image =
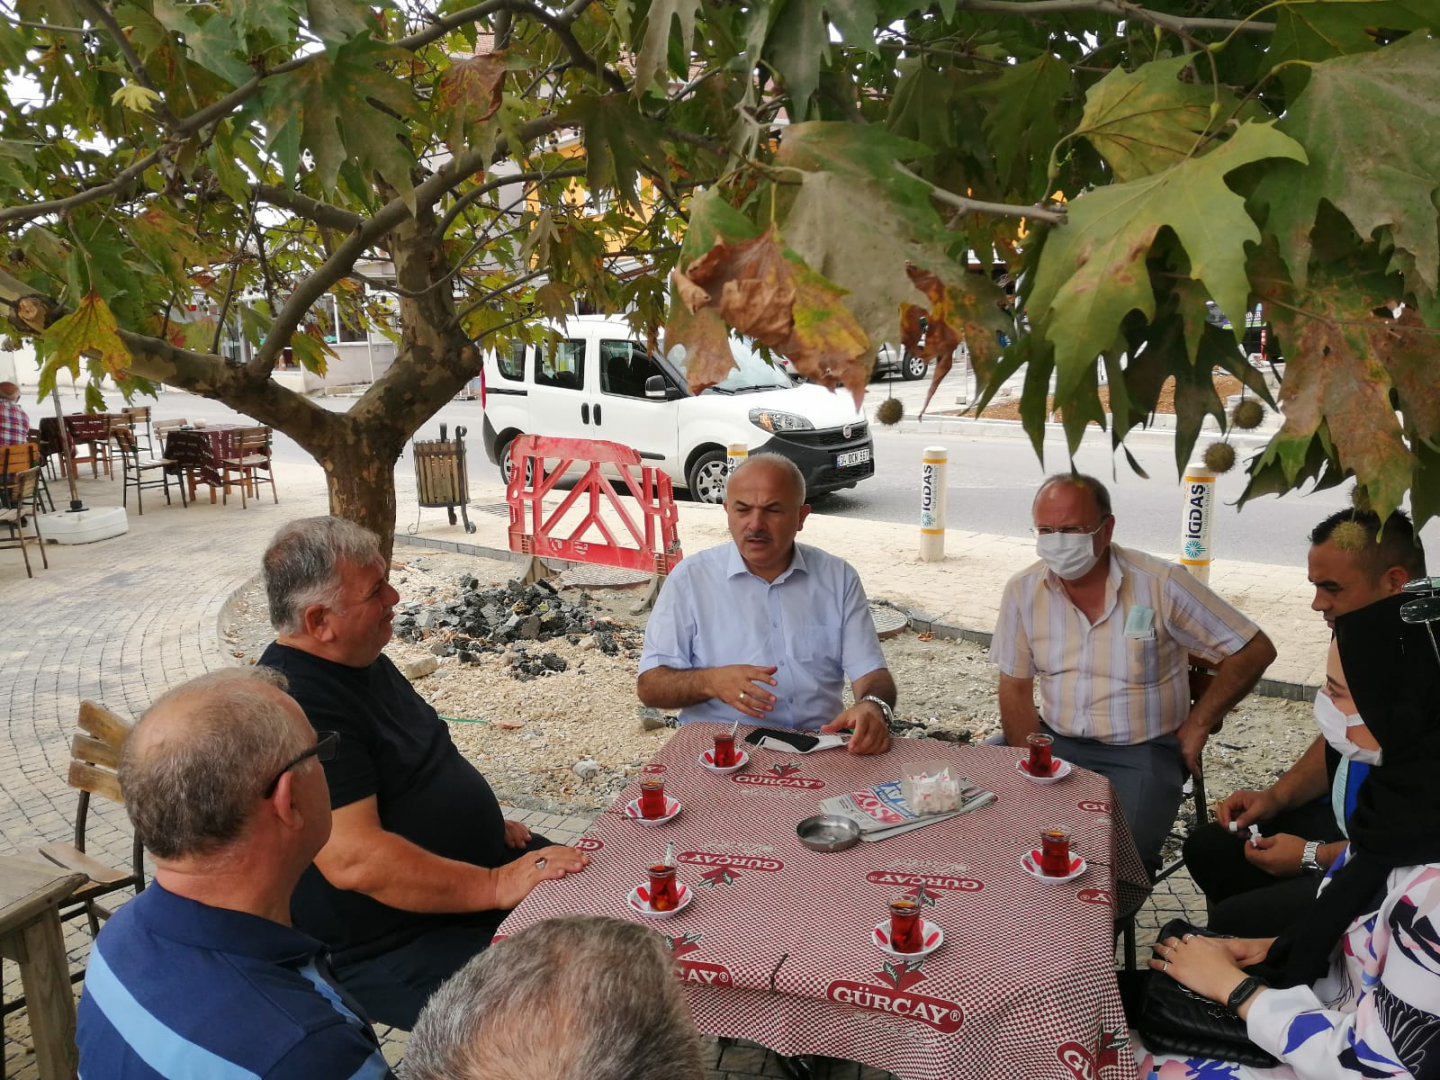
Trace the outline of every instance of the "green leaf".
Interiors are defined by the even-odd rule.
[[[829,56],[829,40],[823,12],[823,0],[775,0],[779,10],[766,43],[766,54],[783,83],[795,117],[802,120],[810,116],[809,103],[819,83],[819,72],[822,61]]]
[[[1304,146],[1309,165],[1287,165],[1272,169],[1256,186],[1255,200],[1269,211],[1266,228],[1279,237],[1281,254],[1296,284],[1306,284],[1312,252],[1311,235],[1322,199],[1339,209],[1365,240],[1386,226],[1397,251],[1408,252],[1422,287],[1433,294],[1440,283],[1440,241],[1437,236],[1436,198],[1440,185],[1440,42],[1419,32],[1377,51],[1315,64],[1307,87],[1278,126]]]
[[[74,311],[52,324],[41,336],[42,347],[47,357],[47,368],[66,367],[74,378],[78,376],[81,356],[95,357],[110,375],[124,374],[130,363],[130,354],[119,337],[116,321],[108,305],[97,292],[91,291],[81,301]]]
[[[1005,68],[999,76],[967,91],[970,95],[994,100],[984,120],[985,135],[993,153],[1000,183],[1008,187],[1017,173],[1031,175],[1023,187],[1037,199],[1048,193],[1043,190],[1048,160],[1060,133],[1056,109],[1061,98],[1070,90],[1073,74],[1068,62],[1048,53],[1031,60]]]
[[[193,62],[236,87],[247,82],[256,74],[239,55],[241,42],[234,32],[229,19],[208,5],[186,4],[176,0],[153,0],[153,15],[169,31],[183,36]]]
[[[270,44],[278,45],[289,42],[294,33],[296,14],[288,0],[232,0],[231,8],[236,28],[241,34],[246,36],[262,34],[268,36]]]
[[[1088,90],[1080,127],[1073,133],[1086,137],[1110,165],[1120,182],[1158,173],[1177,164],[1197,149],[1200,138],[1212,124],[1212,106],[1218,102],[1222,110],[1233,105],[1233,96],[1224,91],[1220,96],[1208,85],[1182,81],[1180,77],[1192,64],[1203,70],[1206,66],[1189,54],[1151,62],[1132,72],[1115,69]]]
[[[320,335],[317,327],[293,335],[290,342],[295,359],[307,370],[323,376],[327,366],[327,357],[338,357],[334,350],[328,345]]]
[[[901,169],[901,163],[925,157],[932,153],[927,146],[892,134],[877,125],[817,121],[793,124],[786,128],[775,160],[780,165],[810,172],[827,172],[872,186],[906,222],[908,231],[932,239],[941,239],[948,235],[930,201],[931,185]]]
[[[147,256],[166,276],[177,289],[189,289],[189,273],[207,264],[212,256],[199,244],[193,229],[158,205],[153,205],[127,222],[126,231],[137,249]]]
[[[643,23],[644,35],[639,47],[635,69],[634,88],[637,96],[643,94],[666,69],[671,39],[672,23],[679,22],[680,42],[685,56],[689,55],[695,36],[696,15],[700,7],[700,0],[651,0]],[[628,25],[625,32],[628,38]]]
[[[367,8],[353,0],[306,0],[310,29],[329,46],[342,44],[366,32],[373,18]]]
[[[1258,242],[1261,234],[1245,211],[1244,200],[1228,188],[1224,177],[1241,166],[1270,157],[1302,157],[1299,145],[1269,125],[1245,123],[1228,142],[1200,158],[1192,158],[1155,175],[1092,190],[1070,202],[1068,223],[1047,230],[1034,286],[1026,300],[1030,317],[1056,346],[1057,395],[1063,396],[1114,340],[1122,319],[1133,309],[1153,318],[1155,303],[1145,260],[1161,228],[1172,228],[1190,259],[1192,278],[1202,281],[1232,322],[1243,326],[1250,288],[1245,269],[1245,244]]]
[[[1297,94],[1307,83],[1309,63],[1372,51],[1380,47],[1377,34],[1381,29],[1395,31],[1436,27],[1436,14],[1431,0],[1286,0],[1276,10],[1276,28],[1260,75],[1283,67],[1280,76],[1290,94]]]
[[[588,95],[579,96],[566,113],[566,119],[582,129],[586,155],[587,185],[592,196],[612,190],[622,204],[639,207],[637,186],[642,164],[663,175],[666,166],[659,125],[643,114],[632,96],[616,94]]]

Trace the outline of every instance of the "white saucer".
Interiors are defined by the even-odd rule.
[[[630,909],[643,917],[660,920],[668,919],[680,914],[691,900],[692,890],[682,882],[678,886],[678,904],[674,909],[667,911],[656,911],[649,906],[648,898],[649,894],[648,883],[635,886],[627,896],[627,903]]]
[[[922,921],[922,941],[926,942],[919,951],[904,953],[892,949],[889,944],[889,930],[890,920],[887,918],[876,925],[872,933],[872,941],[881,951],[896,959],[911,959],[923,957],[937,950],[944,942],[943,932],[938,925],[927,920]]]
[[[750,759],[747,751],[740,750],[736,764],[729,767],[720,767],[714,764],[714,749],[704,751],[697,760],[700,765],[709,770],[718,774],[727,775],[735,772],[744,767]]]
[[[1032,783],[1043,786],[1055,783],[1069,775],[1072,769],[1070,763],[1056,757],[1052,759],[1056,765],[1050,777],[1038,777],[1030,773],[1028,767],[1028,759],[1022,758],[1017,761],[1015,770]]]
[[[667,823],[676,817],[682,809],[682,805],[678,800],[666,794],[666,815],[660,818],[650,819],[643,816],[640,810],[640,800],[636,799],[627,804],[623,812],[625,816],[641,826],[654,827]]]
[[[1086,860],[1071,850],[1071,872],[1064,876],[1047,876],[1041,870],[1039,864],[1039,853],[1033,850],[1022,855],[1021,859],[1022,867],[1032,876],[1047,884],[1057,884],[1069,882],[1084,874],[1088,867]]]

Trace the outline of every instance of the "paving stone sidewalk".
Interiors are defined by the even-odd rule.
[[[185,509],[151,496],[144,517],[131,514],[129,534],[97,544],[73,547],[46,546],[51,567],[28,580],[17,552],[0,556],[0,587],[5,598],[0,628],[0,697],[8,720],[0,737],[0,854],[22,853],[70,835],[76,797],[64,780],[78,703],[87,697],[134,717],[171,686],[229,662],[216,632],[225,603],[256,571],[259,553],[274,529],[289,518],[327,512],[328,503],[320,470],[312,466],[278,466],[279,506],[262,497],[245,509],[202,501]],[[836,518],[835,523],[806,531],[816,542],[865,554],[867,579],[901,563],[888,527]],[[785,1076],[772,1053],[744,1042],[723,1046],[713,1038],[705,1042],[714,1080]],[[130,831],[122,809],[97,800],[88,839],[99,858],[123,861],[128,855]],[[1182,874],[1167,883],[1140,914],[1141,939],[1179,910],[1204,918],[1192,886]],[[27,1080],[35,1075],[24,1011],[6,1018],[3,1075]],[[966,568],[957,562],[937,577],[912,564],[911,588],[921,597],[966,592]],[[687,546],[694,551],[725,538],[714,508],[696,507],[686,516]],[[516,815],[561,842],[579,837],[589,818],[520,814]],[[80,480],[81,495],[91,506],[118,505],[120,481],[101,478]],[[852,1064],[837,1063],[817,1071],[838,1080],[874,1080],[884,1074]],[[82,924],[67,926],[67,946],[76,969],[84,965],[90,943]],[[414,505],[413,477],[397,469],[397,500],[404,518]],[[429,511],[421,533],[470,539],[442,525],[443,512]],[[403,1056],[404,1032],[383,1031],[388,1058]],[[4,999],[20,994],[15,966],[5,964]],[[64,483],[51,485],[63,506]]]

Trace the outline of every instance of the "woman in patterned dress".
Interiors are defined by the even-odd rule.
[[[1347,851],[1331,868],[1313,909],[1278,939],[1172,938],[1157,944],[1151,968],[1222,1004],[1238,992],[1235,1010],[1245,1020],[1250,1039],[1283,1063],[1270,1069],[1149,1051],[1137,1036],[1135,1050],[1141,1080],[1440,1080],[1440,662],[1428,626],[1403,624],[1398,615],[1404,596],[1391,598],[1339,618],[1336,625],[1341,660],[1358,710],[1384,753],[1360,790]],[[1240,989],[1248,973],[1264,980],[1252,989]]]

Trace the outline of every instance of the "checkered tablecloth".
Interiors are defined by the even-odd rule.
[[[659,827],[639,826],[620,811],[638,795],[638,784],[627,789],[578,843],[593,856],[585,872],[539,886],[503,923],[499,937],[549,917],[578,911],[635,919],[624,899],[674,840],[681,881],[692,887],[694,898],[677,917],[649,922],[668,938],[698,1026],[703,1033],[751,1039],[786,1055],[820,1054],[864,1062],[912,1080],[1131,1080],[1137,1075],[1113,973],[1115,913],[1137,907],[1150,886],[1107,780],[1080,768],[1055,785],[1036,787],[1015,772],[1020,750],[900,739],[885,756],[859,758],[836,749],[804,756],[751,748],[748,767],[729,776],[708,772],[695,759],[712,744],[710,725],[684,725],[654,761],[667,766],[667,791],[684,805],[676,819]],[[970,780],[998,794],[988,807],[910,833],[836,853],[810,852],[797,842],[795,823],[817,811],[818,800],[897,778],[902,763],[936,758],[952,760]],[[945,944],[922,960],[894,961],[872,944],[871,929],[886,916],[888,898],[903,887],[922,895],[925,918],[942,927]],[[1042,883],[1027,875],[1019,861],[1045,826],[1066,826],[1089,868],[1070,884]]]

